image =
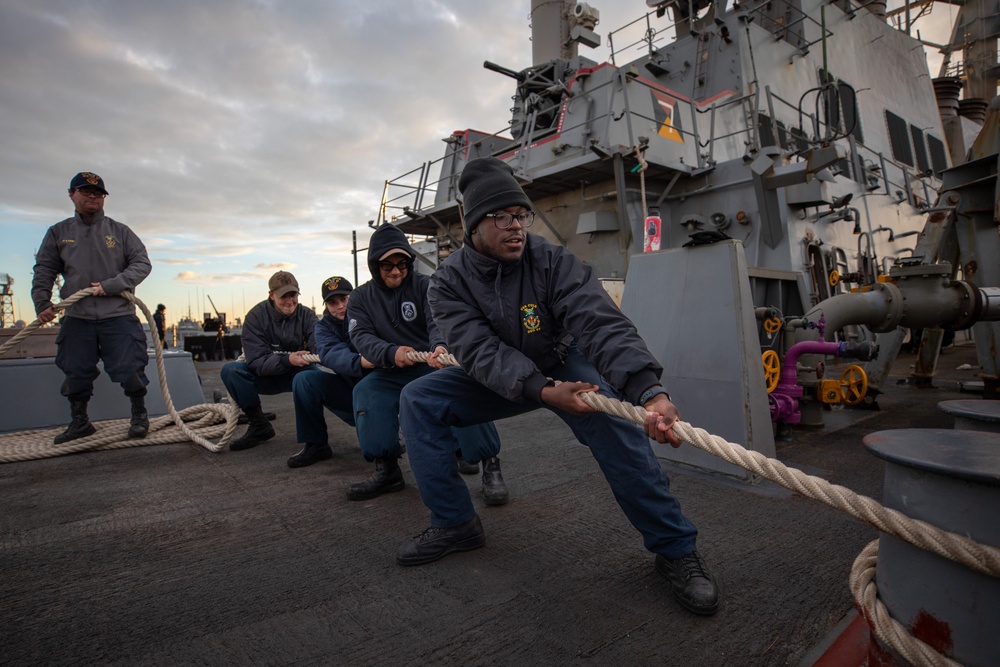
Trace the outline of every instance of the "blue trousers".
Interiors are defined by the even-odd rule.
[[[229,393],[243,411],[261,406],[260,395],[274,395],[293,391],[293,379],[301,371],[322,372],[311,367],[296,368],[292,371],[281,375],[269,376],[257,376],[244,361],[234,361],[225,364],[221,370],[221,378]]]
[[[66,376],[61,388],[61,394],[74,400],[88,400],[93,394],[93,383],[100,374],[97,365],[99,360],[103,361],[105,371],[113,382],[120,383],[128,395],[145,395],[148,379],[144,372],[148,362],[145,335],[137,317],[133,315],[93,321],[69,316],[63,318],[56,338],[57,352],[55,362]]]
[[[353,384],[342,376],[323,371],[315,367],[310,367],[310,371],[297,373],[293,380],[293,396],[295,409],[297,442],[324,445],[329,445],[328,431],[324,413],[325,407],[351,426],[355,426],[353,407]]]
[[[518,415],[542,407],[548,407],[566,423],[580,442],[589,447],[627,518],[642,535],[647,549],[672,560],[695,550],[697,529],[682,513],[679,503],[669,490],[669,481],[661,467],[644,432],[630,422],[600,412],[577,416],[535,402],[515,403],[504,398],[482,385],[458,368],[447,368],[407,384],[401,395],[400,418],[411,467],[424,503],[431,510],[431,527],[454,527],[471,519],[475,513],[468,489],[454,464],[454,441],[450,429]],[[570,349],[566,361],[548,374],[556,380],[589,382],[600,386],[601,394],[620,400],[624,399],[582,355],[574,345]]]
[[[376,369],[363,378],[354,388],[354,407],[356,427],[361,450],[366,460],[397,458],[401,456],[399,429],[400,396],[405,387],[419,379],[441,373],[424,364],[416,364],[406,368],[389,370]],[[445,429],[452,448],[450,453],[451,463],[454,468],[455,453],[460,450],[465,461],[473,463],[496,456],[500,448],[500,441],[495,427],[490,420],[485,419],[463,428]]]

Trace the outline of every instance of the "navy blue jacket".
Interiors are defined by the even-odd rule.
[[[429,298],[433,314],[451,352],[470,376],[511,401],[540,400],[541,390],[547,383],[546,373],[560,363],[569,337],[575,338],[582,353],[609,382],[636,404],[643,391],[658,384],[663,370],[640,337],[633,323],[623,314],[584,263],[567,250],[529,232],[521,260],[503,264],[478,252],[468,240],[463,248],[452,254],[432,277]]]
[[[253,372],[259,376],[271,376],[297,372],[301,368],[292,365],[287,354],[274,354],[274,352],[293,352],[302,350],[313,351],[313,336],[317,317],[313,311],[300,304],[292,314],[287,316],[278,311],[271,300],[267,299],[253,307],[245,318],[242,335],[242,344],[244,352],[245,362]]]
[[[379,368],[394,368],[395,354],[399,346],[409,346],[418,351],[432,351],[439,345],[444,345],[444,340],[435,324],[427,301],[428,277],[414,272],[412,266],[399,288],[391,289],[385,285],[379,274],[378,259],[390,250],[401,250],[413,257],[415,254],[402,231],[388,223],[380,227],[371,236],[368,254],[368,265],[373,278],[351,292],[347,312],[348,328],[351,341],[357,351]]]
[[[325,311],[323,316],[316,325],[314,329],[314,341],[316,352],[320,357],[322,365],[348,380],[353,384],[360,380],[364,373],[361,364],[361,356],[351,344],[347,329],[347,319],[340,320],[332,316],[329,311]]]

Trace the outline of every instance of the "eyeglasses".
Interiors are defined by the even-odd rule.
[[[406,271],[409,266],[409,260],[405,260],[395,263],[387,261],[380,261],[378,264],[380,270],[389,273],[393,271],[393,269],[397,269],[401,272]]]
[[[107,196],[106,194],[95,190],[89,190],[77,189],[76,192],[86,197],[103,199]]]
[[[535,213],[531,211],[522,213],[514,214],[504,212],[488,214],[484,217],[489,217],[493,218],[495,224],[498,229],[506,229],[510,227],[516,219],[520,227],[525,228],[529,227],[533,224]]]

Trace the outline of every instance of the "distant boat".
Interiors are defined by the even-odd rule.
[[[172,338],[176,340],[176,346],[180,349],[184,349],[184,340],[187,335],[197,335],[203,333],[202,325],[194,320],[189,315],[180,319],[173,328],[175,335],[171,336],[168,330],[168,340]]]

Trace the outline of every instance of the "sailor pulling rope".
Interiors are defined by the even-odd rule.
[[[739,466],[791,490],[845,512],[885,533],[989,576],[1000,577],[1000,549],[977,543],[965,536],[942,530],[926,522],[912,519],[898,511],[881,505],[873,499],[856,493],[847,488],[807,474],[761,454],[744,448],[682,421],[676,421],[670,426],[682,440],[728,462]],[[955,666],[959,665],[914,636],[901,624],[892,618],[884,604],[877,598],[877,588],[874,581],[878,544],[877,539],[867,545],[854,562],[848,582],[857,605],[880,640],[894,649],[913,665]],[[580,399],[595,410],[616,416],[642,427],[649,413],[644,408],[619,401],[595,392],[579,393]],[[415,352],[408,355],[411,360],[425,362],[429,352]],[[453,355],[442,355],[437,358],[450,366],[459,366]]]

